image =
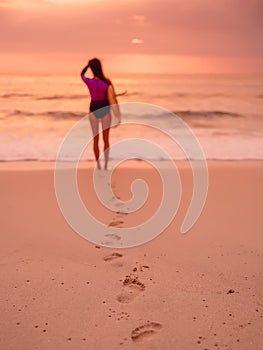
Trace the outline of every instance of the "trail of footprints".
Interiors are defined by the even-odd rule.
[[[146,287],[144,283],[139,280],[139,276],[135,273],[144,271],[149,269],[149,266],[146,265],[142,265],[138,267],[134,267],[133,272],[125,276],[124,280],[122,282],[122,288],[120,293],[117,297],[117,301],[121,304],[125,304],[132,303],[139,295],[145,291]],[[140,325],[131,331],[130,338],[134,343],[139,343],[150,340],[162,329],[162,325],[160,323],[147,321],[145,324]],[[114,262],[123,260],[123,256],[120,252],[116,252],[104,256],[104,262]],[[115,314],[118,320],[123,319],[127,319],[131,316],[127,313],[123,312],[120,314]],[[115,310],[109,309],[111,312],[115,313]],[[113,317],[110,314],[109,317]],[[121,346],[124,343],[120,343]]]
[[[150,267],[142,264],[142,266],[133,268],[133,273],[126,275],[122,283],[121,293],[117,296],[117,301],[121,304],[128,304],[133,302],[137,297],[144,292],[146,288],[145,284],[140,281],[138,276],[136,273],[140,271],[141,272]],[[141,325],[132,330],[130,337],[133,342],[137,343],[147,340],[151,339],[162,327],[161,323],[147,321],[147,323]],[[104,256],[103,260],[108,263],[111,263],[112,267],[113,266],[123,267],[123,255],[118,252],[114,252],[105,256]],[[119,228],[123,227],[124,221],[124,216],[129,214],[119,210],[115,212],[115,217],[113,217],[111,222],[107,225],[110,227],[114,227]],[[125,319],[127,320],[130,316],[128,313],[123,312],[120,314],[115,315],[118,320]],[[111,239],[113,239],[117,241],[121,238],[116,234],[109,234],[105,236]],[[121,206],[121,203],[117,203],[116,206]],[[111,309],[110,310],[114,315],[115,311]],[[111,313],[108,317],[112,317]],[[121,346],[124,343],[120,343]],[[117,196],[118,200],[120,198]]]
[[[125,212],[123,212],[120,210],[119,210],[115,212],[115,216],[113,217],[111,222],[108,225],[108,227],[122,227],[123,223],[124,225],[123,217],[129,214]],[[118,202],[114,204],[116,208],[120,207],[119,208],[123,206],[123,203]],[[112,184],[112,189],[116,189],[116,188],[115,184]],[[120,198],[117,194],[116,197],[119,200],[120,200]],[[112,197],[112,201],[113,200],[116,198],[114,197]],[[117,234],[116,236],[118,237]]]

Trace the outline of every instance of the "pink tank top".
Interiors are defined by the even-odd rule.
[[[91,99],[91,101],[94,101],[107,100],[107,96],[108,84],[106,84],[103,80],[92,78],[88,78],[83,75],[81,75],[82,80],[84,81],[88,88],[90,93]]]

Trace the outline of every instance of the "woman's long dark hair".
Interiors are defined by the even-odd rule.
[[[104,81],[106,84],[111,85],[111,81],[107,78],[105,76],[103,72],[101,63],[99,59],[95,58],[92,58],[88,63],[88,65],[91,69],[94,75],[95,76]]]

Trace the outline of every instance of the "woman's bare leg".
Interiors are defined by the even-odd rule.
[[[99,159],[100,154],[99,149],[99,119],[95,117],[91,112],[89,115],[89,117],[90,123],[93,135],[93,148],[95,157],[97,164],[98,169],[101,169],[101,167]]]
[[[104,150],[105,164],[104,168],[106,171],[108,166],[109,152],[109,135],[111,124],[111,115],[110,113],[106,115],[101,119],[102,123],[103,136],[104,146]]]

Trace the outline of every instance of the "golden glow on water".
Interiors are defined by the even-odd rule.
[[[262,137],[263,133],[262,108],[262,79],[258,76],[208,75],[184,75],[158,74],[150,75],[144,74],[114,75],[108,74],[115,86],[117,93],[128,90],[126,95],[119,97],[119,103],[132,102],[153,104],[177,113],[182,117],[193,130],[204,148],[209,159],[263,159]],[[72,76],[52,75],[0,75],[0,160],[36,159],[49,160],[54,159],[59,145],[63,138],[74,124],[87,114],[89,107],[89,94],[78,73]],[[154,116],[154,121],[158,117],[159,125],[162,130],[169,130],[181,134],[172,120],[164,115]],[[127,128],[123,126],[112,130],[111,135],[113,143],[127,136]],[[149,137],[154,140],[161,139],[165,147],[169,147],[167,140],[151,131]],[[137,119],[149,126],[150,116],[142,113]],[[171,145],[170,149],[174,157],[184,158],[175,147]],[[83,155],[88,159],[93,159],[92,149]],[[129,122],[130,115],[123,112],[123,122]],[[138,135],[141,130],[132,130],[133,137]],[[82,136],[86,137],[86,130],[82,129]]]

